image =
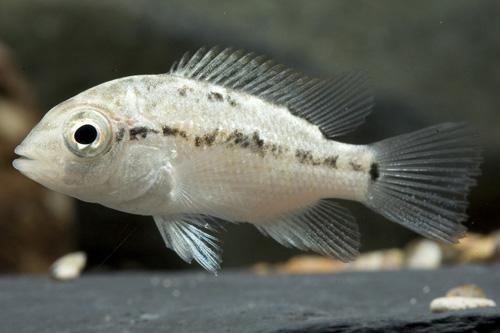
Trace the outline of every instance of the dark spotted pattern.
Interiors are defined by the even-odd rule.
[[[244,148],[248,148],[263,157],[269,154],[276,158],[289,150],[285,147],[269,142],[265,142],[255,130],[251,135],[246,134],[239,130],[235,130],[229,133],[216,129],[204,135],[197,135],[192,138],[195,147],[210,147],[216,144],[227,144],[228,147],[238,146]],[[314,166],[321,165],[333,169],[337,168],[338,155],[327,157],[323,159],[314,157],[313,152],[309,150],[296,149],[295,156],[300,163]],[[186,131],[175,127],[167,126],[162,126],[163,136],[181,137],[187,140],[191,140]],[[355,171],[362,171],[361,165],[350,162],[350,164]],[[374,176],[370,173],[373,179]]]
[[[120,129],[116,134],[116,141],[118,142],[122,140],[125,134],[125,130],[124,128],[120,128]]]
[[[331,156],[326,158],[323,162],[324,165],[330,168],[336,168],[337,158],[338,160],[338,155],[334,156]]]
[[[202,136],[195,136],[195,141],[194,139],[195,146],[199,147],[204,145],[209,147],[213,145],[214,144],[219,133],[219,129],[216,129],[210,133],[206,134]]]
[[[230,106],[233,107],[237,106],[237,104],[230,96],[226,96],[228,97],[226,98]]]
[[[177,128],[167,126],[163,126],[162,129],[164,137],[165,136],[172,136],[176,137],[178,135],[183,138],[186,139],[187,139],[187,133],[184,131]]]
[[[223,101],[223,95],[217,92],[211,92],[211,94],[216,101],[221,102]]]
[[[277,158],[280,155],[284,152],[283,148],[281,146],[271,143],[265,145],[266,151],[270,151],[270,152],[273,156]]]
[[[142,137],[144,139],[146,138],[149,133],[158,133],[158,131],[150,128],[148,127],[140,126],[142,127],[136,127],[132,128],[129,130],[130,140],[136,140],[140,137]]]
[[[194,142],[196,147],[198,147],[202,146],[203,141],[201,137],[200,136],[196,136]]]
[[[362,165],[359,164],[352,161],[348,164],[350,164],[354,172],[355,171],[364,171]]]
[[[320,165],[321,161],[318,159],[313,157],[312,152],[310,151],[306,151],[301,149],[297,149],[295,153],[295,157],[298,159],[299,163],[305,164],[309,164],[314,166],[316,165]]]
[[[233,132],[229,134],[226,140],[226,142],[234,143],[235,144],[240,146],[244,148],[248,147],[250,144],[248,135],[246,135],[240,131],[238,130],[234,130]]]
[[[258,133],[259,132],[254,132],[252,136],[252,141],[256,147],[260,150],[262,150],[264,146],[264,142],[260,137]]]
[[[207,97],[209,101],[213,101],[222,102],[224,100],[223,95],[217,92],[210,92],[207,96]]]

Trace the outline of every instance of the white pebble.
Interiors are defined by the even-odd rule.
[[[467,297],[456,296],[454,297],[440,297],[433,300],[430,305],[430,310],[433,312],[442,312],[455,311],[475,308],[482,307],[494,307],[497,305],[493,300],[485,298]]]
[[[75,252],[66,255],[60,258],[53,263],[50,269],[50,273],[51,277],[57,280],[64,281],[68,281],[73,280],[79,277],[81,272],[84,268],[86,264],[87,257],[84,252]]]
[[[429,240],[420,240],[411,244],[407,250],[406,259],[406,267],[413,269],[433,269],[439,267],[441,264],[443,255],[442,254],[442,250],[436,242]]]

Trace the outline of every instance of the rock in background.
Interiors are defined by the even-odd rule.
[[[209,1],[99,1],[55,0],[40,2],[24,0],[0,0],[0,40],[9,46],[27,78],[33,83],[43,109],[38,118],[51,107],[85,89],[108,80],[129,75],[166,72],[172,63],[186,51],[194,51],[201,46],[230,45],[267,55],[310,75],[329,76],[351,69],[365,69],[371,74],[377,95],[377,104],[373,113],[357,132],[341,139],[346,142],[366,143],[445,121],[466,121],[472,123],[483,136],[485,145],[483,175],[469,197],[471,201],[469,227],[473,231],[490,231],[498,228],[500,167],[498,133],[500,96],[498,92],[500,73],[499,51],[500,25],[497,18],[500,3],[487,1],[421,1],[417,2],[371,1],[313,1]],[[80,203],[77,221],[80,232],[78,239],[80,248],[88,252],[91,266],[101,263],[117,267],[186,267],[176,255],[165,249],[152,220],[114,212],[98,206]],[[225,244],[224,265],[228,266],[263,261],[278,261],[295,253],[263,237],[251,226],[228,226],[228,233],[223,235]],[[416,235],[387,221],[358,204],[348,203],[361,225],[363,250],[402,245]],[[23,193],[0,202],[5,207],[23,199]],[[13,155],[2,156],[2,165],[9,165]],[[44,221],[40,221],[48,233],[52,230]],[[14,235],[2,234],[10,242]],[[2,214],[1,224],[8,223]]]
[[[19,173],[11,166],[11,162],[15,157],[13,150],[36,123],[40,112],[37,100],[32,88],[25,79],[13,60],[7,48],[0,43],[0,181],[1,185],[0,198],[0,272],[47,273],[52,261],[75,246],[75,228],[74,203],[70,198],[37,185]]]

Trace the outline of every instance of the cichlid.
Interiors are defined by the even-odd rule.
[[[348,72],[329,79],[312,78],[259,56],[229,49],[214,48],[210,50],[199,49],[191,58],[186,54],[167,74],[132,76],[107,82],[85,91],[51,109],[15,150],[20,157],[12,163],[23,174],[49,188],[88,202],[93,202],[125,212],[153,216],[166,244],[188,262],[194,259],[206,269],[215,273],[220,266],[222,251],[213,233],[221,228],[221,221],[252,223],[262,232],[285,246],[314,251],[334,259],[349,261],[358,256],[359,234],[355,220],[349,211],[332,199],[344,199],[358,201],[389,219],[429,238],[454,243],[464,236],[468,191],[476,183],[473,177],[480,174],[481,150],[477,135],[465,123],[446,123],[367,145],[349,145],[332,139],[354,130],[370,112],[373,104],[373,92],[367,75],[362,72]]]

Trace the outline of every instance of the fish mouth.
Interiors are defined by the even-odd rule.
[[[32,155],[28,154],[29,153],[25,151],[24,152],[22,147],[20,144],[14,151],[16,154],[20,156],[20,157],[14,160],[12,164],[13,164],[14,169],[15,168],[22,173],[26,175],[28,175],[26,173],[30,171],[30,168],[32,171],[32,167],[30,167],[35,161],[36,158]]]
[[[13,167],[19,171],[24,174],[27,172],[28,167],[34,160],[31,158],[25,156],[21,156],[13,161]]]

